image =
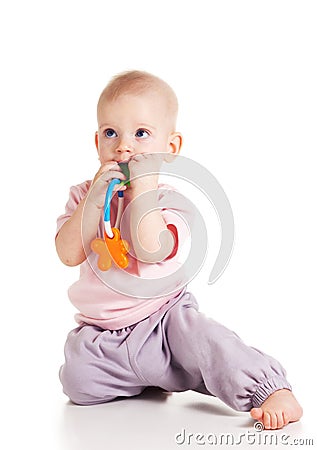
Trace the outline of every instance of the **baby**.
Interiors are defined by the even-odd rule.
[[[94,137],[101,166],[92,180],[72,187],[65,212],[57,221],[56,249],[62,262],[70,266],[81,265],[80,279],[69,288],[69,298],[79,311],[75,318],[80,325],[69,333],[65,346],[65,362],[60,371],[60,377],[65,394],[76,404],[89,405],[111,401],[116,398],[138,395],[148,386],[155,386],[167,391],[179,391],[191,390],[217,397],[236,410],[249,411],[253,419],[261,421],[266,429],[277,429],[300,419],[302,410],[291,391],[291,387],[279,362],[254,348],[246,346],[236,334],[198,311],[198,306],[194,296],[179,284],[172,289],[164,285],[166,272],[177,267],[180,248],[187,237],[182,220],[167,205],[172,188],[160,189],[157,174],[163,159],[176,158],[182,146],[182,135],[175,131],[178,105],[174,92],[163,80],[145,72],[131,71],[115,76],[100,95],[97,109],[98,129]],[[117,184],[115,190],[124,191],[124,208],[129,210],[125,232],[130,245],[129,265],[125,270],[113,264],[108,272],[111,280],[122,281],[122,290],[114,289],[99,276],[95,258],[90,249],[91,242],[98,236],[103,237],[103,210],[107,188],[112,179],[127,180],[122,168],[121,162],[128,163],[130,184]],[[142,289],[142,281],[155,273],[158,278],[162,275],[161,291],[146,299],[138,292],[134,295],[125,292],[123,277],[124,271],[133,275]],[[118,203],[117,194],[111,203],[112,218],[117,211]],[[148,212],[145,216],[140,213],[140,203]],[[145,199],[141,203],[135,200],[141,197]]]

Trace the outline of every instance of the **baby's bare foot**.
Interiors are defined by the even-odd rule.
[[[279,429],[291,422],[299,421],[303,413],[303,410],[290,390],[286,389],[282,389],[277,391],[276,391],[267,398],[260,407],[251,409],[250,413],[252,418],[262,423],[265,429]]]

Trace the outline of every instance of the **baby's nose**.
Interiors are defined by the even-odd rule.
[[[126,140],[121,140],[116,150],[116,152],[120,154],[122,159],[123,155],[124,154],[128,153],[127,158],[128,158],[134,153],[134,149],[130,142],[129,142]]]
[[[122,146],[121,145],[115,150],[120,153],[125,152],[132,152],[134,151],[132,146],[130,146],[126,145]]]

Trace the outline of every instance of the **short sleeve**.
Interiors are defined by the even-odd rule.
[[[174,237],[174,246],[172,252],[165,260],[166,261],[179,256],[180,251],[183,247],[190,237],[190,224],[192,220],[192,212],[188,209],[188,205],[178,199],[177,197],[178,191],[167,185],[160,186],[159,203],[162,209],[161,210],[162,215],[167,227]]]
[[[57,224],[56,235],[64,224],[73,214],[81,200],[85,197],[91,185],[91,181],[86,181],[78,185],[72,186],[70,189],[69,198],[65,206],[65,213],[61,215],[57,218]]]

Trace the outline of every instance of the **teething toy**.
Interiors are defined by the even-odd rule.
[[[129,181],[122,181],[116,178],[110,181],[106,194],[104,209],[104,222],[105,228],[104,235],[104,239],[98,238],[94,239],[91,243],[91,248],[95,253],[99,255],[98,262],[98,268],[103,271],[107,271],[111,266],[113,261],[119,268],[126,268],[129,263],[127,255],[129,248],[129,243],[125,240],[121,239],[119,227],[123,209],[123,203],[124,195],[123,191],[118,191],[118,208],[116,221],[114,228],[111,227],[110,206],[112,196],[115,185],[121,183],[130,185]],[[128,163],[118,163],[127,178],[129,177]]]

